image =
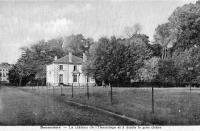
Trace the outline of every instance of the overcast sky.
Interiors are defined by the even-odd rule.
[[[29,45],[34,42],[43,39],[49,39],[67,35],[81,33],[85,36],[94,38],[95,40],[102,36],[112,36],[110,35],[123,36],[124,34],[124,27],[128,26],[132,26],[136,23],[140,23],[142,26],[142,32],[149,36],[152,41],[153,37],[156,26],[165,22],[166,22],[168,18],[175,8],[184,4],[192,2],[193,4],[196,0],[87,0],[25,0],[0,0],[0,62],[4,62],[15,63],[20,56],[20,52],[19,48],[26,45]]]

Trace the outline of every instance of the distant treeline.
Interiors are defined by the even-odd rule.
[[[17,62],[9,72],[9,79],[12,85],[26,85],[31,83],[34,81],[39,85],[45,85],[46,75],[46,65],[52,63],[56,55],[59,58],[63,57],[70,51],[75,55],[81,57],[83,52],[85,52],[87,56],[87,60],[83,65],[83,72],[87,75],[92,76],[98,84],[103,82],[107,83],[112,81],[113,86],[119,85],[120,86],[125,86],[130,85],[134,87],[154,85],[151,81],[157,81],[157,85],[166,87],[175,86],[185,86],[191,83],[198,85],[200,82],[200,15],[199,11],[200,7],[200,2],[198,1],[194,4],[187,4],[174,10],[167,22],[158,26],[155,31],[154,40],[151,44],[147,35],[140,33],[140,25],[138,24],[132,27],[126,28],[127,36],[122,38],[114,36],[110,37],[102,37],[95,41],[91,38],[86,38],[81,34],[68,36],[63,38],[58,38],[46,41],[42,40],[33,44],[31,47],[22,47],[23,53]]]

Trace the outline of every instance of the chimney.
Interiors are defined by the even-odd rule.
[[[54,59],[55,62],[57,60],[57,56],[55,56]]]
[[[68,55],[69,59],[69,62],[72,62],[72,53],[70,51]]]
[[[86,62],[87,58],[86,54],[84,52],[83,54],[83,62]]]

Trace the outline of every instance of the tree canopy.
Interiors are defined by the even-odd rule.
[[[44,84],[46,76],[46,65],[51,63],[54,59],[55,55],[56,56],[59,58],[64,56],[65,54],[60,43],[61,43],[61,40],[59,38],[58,40],[54,39],[46,42],[43,40],[38,42],[34,44],[29,47],[25,47],[21,48],[21,49],[23,53],[21,57],[19,58],[17,62],[10,71],[9,74],[9,79],[11,82],[11,83],[15,81],[16,78],[17,80],[19,85],[24,85],[28,82],[32,80],[42,80]],[[13,83],[16,84],[16,83],[17,82]],[[57,41],[57,45],[56,43]]]
[[[161,53],[160,57],[164,54],[163,49],[166,48],[170,51],[171,57],[160,61],[159,68],[159,74],[161,81],[182,82],[188,82],[192,79],[196,80],[199,76],[199,52],[198,54],[200,39],[200,2],[198,1],[194,4],[187,4],[177,8],[171,15],[168,20],[168,22],[160,25],[156,28],[154,38],[154,44],[155,44],[153,49],[155,49],[157,53],[155,54],[159,54],[160,51]],[[187,70],[191,67],[194,69],[191,71]],[[161,45],[161,49],[159,46],[157,45]]]
[[[83,68],[93,76],[95,77],[97,81],[110,81],[114,82],[119,81],[117,82],[130,81],[131,79],[135,79],[136,73],[139,68],[143,66],[143,61],[148,59],[152,56],[152,52],[150,48],[149,49],[147,45],[149,44],[148,37],[142,34],[135,34],[130,38],[124,39],[113,37],[109,38],[103,37],[98,40],[98,42],[91,46],[88,56],[88,60],[85,64]],[[90,68],[94,68],[95,70],[96,71],[91,71]]]
[[[82,34],[77,34],[79,35],[71,35],[64,38],[64,42],[62,46],[64,51],[67,52],[71,51],[74,55],[81,57],[82,57],[82,54],[87,51],[89,50],[90,46],[94,43],[93,39],[89,38],[85,38]]]

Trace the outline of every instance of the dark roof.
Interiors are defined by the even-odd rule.
[[[63,57],[54,61],[53,62],[53,63],[60,64],[82,64],[83,61],[82,58],[72,55],[72,62],[69,62],[69,56],[67,55]]]

